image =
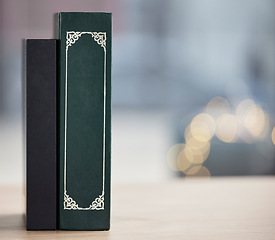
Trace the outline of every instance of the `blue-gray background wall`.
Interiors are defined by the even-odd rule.
[[[274,125],[275,31],[275,2],[271,0],[172,0],[168,1],[162,0],[104,0],[98,1],[74,0],[0,0],[0,165],[0,182],[22,182],[24,165],[22,158],[22,125],[21,110],[22,38],[53,38],[55,24],[53,14],[60,11],[104,11],[113,12],[113,181],[156,181],[186,175],[180,171],[173,171],[169,166],[168,151],[175,144],[186,144],[184,132],[195,116],[204,112],[207,104],[214,98],[219,100],[227,106],[227,114],[235,115],[235,110],[243,100],[251,99],[259,112],[264,114],[264,131],[261,136],[250,136],[246,129],[238,125],[238,131],[234,140],[225,142],[220,137],[214,135],[211,141],[210,153],[202,165],[208,170],[207,175],[244,175],[275,174],[274,147],[271,136]],[[257,126],[258,117],[250,114],[250,124]]]

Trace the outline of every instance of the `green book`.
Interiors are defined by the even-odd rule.
[[[59,229],[64,230],[108,230],[110,226],[110,166],[111,144],[111,61],[112,17],[111,13],[69,12],[61,12],[59,16],[59,71],[59,177]]]

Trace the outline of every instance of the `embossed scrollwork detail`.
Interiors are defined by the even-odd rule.
[[[105,49],[106,45],[106,33],[104,32],[105,33],[101,32],[93,32],[93,37],[96,42],[102,47]]]
[[[81,32],[67,32],[66,48],[68,49],[68,47],[72,46],[81,36],[82,35]]]
[[[73,198],[68,195],[66,191],[64,193],[64,209],[73,210],[104,210],[104,192],[92,202],[89,207],[86,208],[80,207],[79,206]]]
[[[104,193],[101,194],[103,195],[99,195],[99,197],[95,199],[92,203],[89,208],[91,210],[100,210],[104,209]]]
[[[66,191],[64,193],[64,209],[71,209],[75,210],[79,208],[79,207],[75,200],[73,200],[73,198],[68,195]]]
[[[91,35],[94,40],[102,47],[103,47],[105,52],[106,48],[106,32],[81,32],[69,31],[71,32],[67,32],[66,44],[66,48],[68,51],[68,48],[74,44],[83,34],[87,34]]]

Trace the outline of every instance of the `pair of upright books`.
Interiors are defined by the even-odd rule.
[[[111,57],[112,17],[110,13],[77,13],[64,12],[59,14],[59,39],[26,40],[26,79],[25,83],[26,117],[26,224],[27,230],[108,230],[110,226],[110,166],[111,144]]]

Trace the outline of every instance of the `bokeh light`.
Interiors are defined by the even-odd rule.
[[[190,130],[190,126],[189,124],[186,128],[184,134],[185,140],[187,143],[189,139],[193,138],[192,134]]]
[[[254,101],[250,99],[246,99],[240,103],[237,107],[236,111],[236,115],[238,119],[240,124],[248,131],[252,138],[254,138],[263,139],[267,134],[269,127],[269,118],[266,112],[258,105],[256,105]]]
[[[271,137],[272,139],[273,144],[275,145],[275,126],[272,131]]]
[[[210,142],[206,141],[207,142],[202,142],[198,141],[194,138],[191,138],[187,140],[185,148],[186,155],[190,162],[197,164],[200,163],[204,162],[207,158],[209,154],[210,150]]]
[[[216,135],[221,141],[226,142],[228,143],[233,142],[237,139],[238,133],[238,123],[237,119],[234,115],[230,114],[224,114],[218,118],[216,122],[217,126],[216,133]]]
[[[197,165],[193,167],[188,170],[186,174],[188,179],[189,176],[190,177],[210,177],[211,175],[209,170],[205,167],[200,165]]]
[[[184,149],[185,148],[185,144],[175,144],[168,150],[167,157],[167,161],[170,168],[175,171],[180,171],[179,167],[178,166],[178,158],[180,154]]]
[[[236,115],[238,119],[242,122],[246,113],[250,107],[255,105],[255,102],[253,100],[249,99],[244,99],[246,100],[241,101],[238,105],[236,109]]]
[[[244,120],[244,125],[251,134],[255,137],[259,138],[263,138],[265,137],[267,133],[267,129],[269,124],[268,118],[262,108],[256,105],[252,106],[251,106],[246,113]]]
[[[186,170],[188,170],[192,164],[190,160],[189,162],[190,156],[186,155],[189,153],[185,150],[187,149],[185,147],[179,154],[177,158],[177,166],[179,170],[185,173],[186,173]]]
[[[173,170],[182,172],[186,174],[186,176],[210,176],[210,173],[208,169],[202,165],[207,159],[210,153],[211,141],[215,134],[220,141],[227,143],[235,142],[238,140],[242,140],[248,143],[252,143],[257,140],[265,137],[269,128],[269,118],[267,113],[251,99],[245,99],[238,104],[235,110],[235,114],[230,114],[233,112],[228,101],[224,98],[220,97],[216,97],[208,102],[204,112],[198,114],[191,120],[190,124],[186,127],[184,132],[185,144],[176,144],[168,151],[168,161],[169,165]],[[272,132],[272,140],[275,145],[275,127]]]
[[[190,140],[187,144],[176,144],[172,146],[169,150],[167,154],[167,158],[168,164],[171,169],[175,171],[180,171],[186,174],[192,167],[198,164],[202,164],[207,158],[209,154],[210,150],[210,143],[208,142],[198,142],[197,140],[191,139]]]
[[[230,105],[228,101],[226,99],[219,96],[216,97],[209,101],[205,108],[205,112],[209,114],[214,118],[216,119],[223,114],[228,113],[230,109]]]
[[[185,135],[185,139],[186,145],[184,150],[186,158],[192,163],[195,164],[200,164],[204,162],[207,158],[209,154],[210,150],[210,141],[213,136],[215,132],[215,122],[213,118],[207,114],[200,114],[196,116],[195,116],[192,121],[190,125],[186,128]]]
[[[202,141],[204,142],[199,141],[196,139],[192,137],[187,139],[186,140],[186,145],[191,148],[194,149],[200,149],[200,151],[204,154],[205,154],[209,151],[210,147],[210,142],[208,141]]]
[[[196,140],[201,141],[207,141],[211,140],[211,139],[215,133],[216,126],[215,125],[215,120],[209,114],[203,113],[194,117],[190,125],[190,131],[192,135]]]

